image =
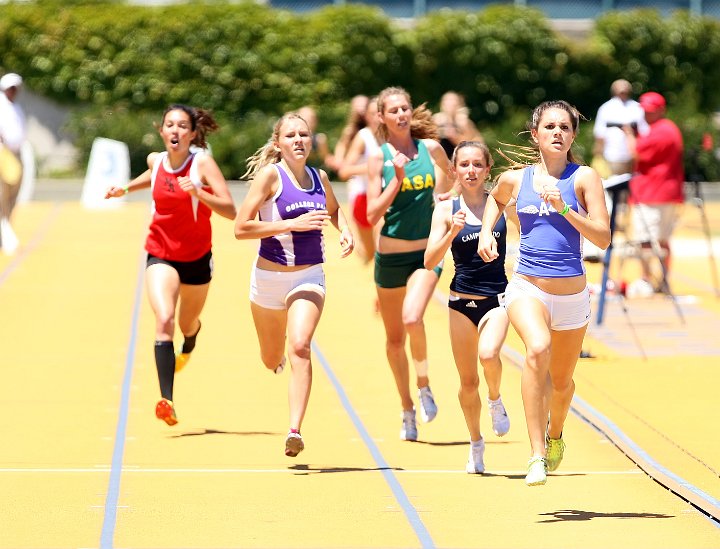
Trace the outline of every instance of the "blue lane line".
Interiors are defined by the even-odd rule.
[[[141,255],[142,259],[138,273],[132,317],[130,336],[127,352],[120,404],[119,416],[115,436],[115,442],[106,500],[100,544],[100,549],[111,549],[113,545],[115,529],[124,451],[131,382],[136,346],[140,310],[144,275],[145,251]]]
[[[627,457],[633,461],[652,478],[657,482],[669,489],[671,489],[648,473],[647,468],[651,467],[659,471],[713,506],[720,507],[720,502],[700,489],[661,465],[636,443],[631,439],[616,425],[576,394],[573,398],[573,402],[589,411],[599,419],[602,425],[597,425],[583,414],[576,406],[571,406],[571,411],[582,420],[597,429],[613,443],[612,439],[608,436],[608,432],[612,432],[616,438],[620,439],[638,455],[643,463],[639,463],[628,456]],[[523,355],[505,344],[502,351],[517,368],[521,369],[524,362]],[[716,527],[720,528],[718,517],[712,517],[711,521]],[[676,495],[684,499],[680,493]]]
[[[318,357],[320,363],[338,395],[343,406],[368,449],[402,509],[419,540],[422,548],[434,549],[435,545],[428,531],[420,518],[418,513],[410,501],[388,464],[383,457],[379,449],[370,436],[359,417],[353,408],[347,395],[318,346],[312,341],[312,350]]]

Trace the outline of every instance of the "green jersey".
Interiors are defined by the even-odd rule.
[[[418,151],[417,157],[405,165],[405,177],[400,184],[400,188],[392,203],[385,213],[381,235],[404,240],[421,240],[429,237],[432,214],[434,204],[433,195],[435,187],[435,171],[429,151],[423,142],[419,140],[414,140]],[[387,143],[381,146],[384,161],[382,174],[383,178],[382,185],[384,191],[388,183],[395,177],[395,170],[392,161],[393,155]]]

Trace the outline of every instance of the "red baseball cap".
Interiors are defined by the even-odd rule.
[[[663,110],[666,106],[665,98],[660,94],[656,92],[646,92],[639,97],[639,102],[644,111],[650,113],[655,113]]]

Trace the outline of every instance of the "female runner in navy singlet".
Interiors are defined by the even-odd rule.
[[[483,458],[485,446],[480,427],[481,398],[478,391],[479,383],[477,363],[479,358],[488,388],[488,406],[494,432],[498,437],[508,433],[510,422],[500,395],[502,368],[500,353],[509,325],[506,312],[499,304],[498,298],[506,289],[505,257],[506,221],[502,215],[492,231],[498,240],[498,258],[486,264],[477,254],[477,242],[481,227],[481,221],[487,198],[486,184],[493,162],[488,147],[480,141],[461,141],[453,152],[451,163],[460,192],[460,197],[438,203],[434,210],[431,231],[425,255],[425,268],[431,269],[441,262],[447,251],[451,250],[455,266],[455,275],[451,282],[448,306],[451,344],[460,379],[459,399],[472,442],[465,471],[472,474],[485,472]]]

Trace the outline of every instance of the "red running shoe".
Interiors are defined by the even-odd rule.
[[[163,398],[157,403],[155,412],[157,418],[163,420],[167,425],[172,426],[178,423],[178,420],[174,408],[172,401]]]

